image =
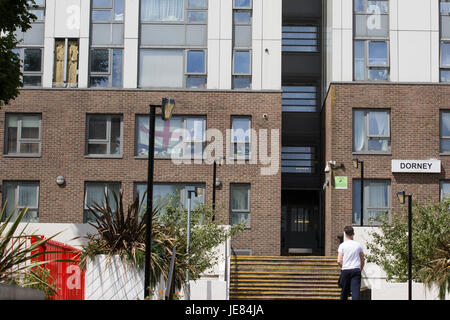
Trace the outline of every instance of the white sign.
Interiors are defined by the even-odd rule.
[[[441,160],[431,159],[433,160],[392,160],[392,172],[395,173],[441,173]]]

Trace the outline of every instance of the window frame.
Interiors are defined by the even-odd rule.
[[[448,196],[442,197],[443,193],[443,185],[445,184],[450,186],[450,180],[440,180],[439,199],[439,201],[441,201],[445,198],[449,198],[450,200],[450,193],[449,191]]]
[[[182,141],[182,143],[190,143],[191,148],[193,144],[202,143],[202,153],[201,160],[203,158],[203,154],[206,147],[207,139],[206,140],[207,119],[206,115],[172,115],[171,119],[177,118],[181,118],[183,123],[182,129],[186,130],[187,126],[187,119],[203,119],[203,141],[196,141],[188,142]],[[143,117],[149,118],[149,116],[144,114],[135,114],[135,123],[134,154],[135,158],[140,159],[148,159],[148,155],[143,155],[145,154],[140,155],[138,149],[139,145],[138,141],[139,131],[139,118]],[[191,152],[191,157],[184,157],[186,156],[177,157],[177,159],[192,159],[190,160],[200,159],[196,155]],[[158,159],[163,160],[173,159],[171,155],[167,156],[157,156],[155,153],[154,158],[156,160]]]
[[[231,144],[231,154],[229,155],[231,160],[250,160],[252,157],[251,146],[252,148],[252,118],[251,116],[243,115],[231,115],[230,119],[231,137],[230,136]],[[237,119],[243,119],[248,120],[249,125],[248,130],[249,142],[235,142],[234,139],[234,120],[236,120]],[[235,151],[237,146],[242,146],[243,144],[246,150],[248,145],[248,154],[247,154],[243,156],[238,155]]]
[[[4,143],[4,156],[13,157],[40,157],[42,153],[42,113],[5,113],[5,127],[4,136],[5,140]],[[27,138],[23,139],[21,138],[22,134],[22,126],[23,116],[40,116],[39,123],[39,138],[33,139]],[[8,126],[9,120],[8,122],[10,116],[18,116],[17,138],[16,142],[17,146],[15,153],[8,153],[9,147],[8,142],[9,138],[8,133],[9,124]],[[24,139],[26,141],[24,143],[39,143],[39,153],[20,153],[20,146]]]
[[[359,214],[359,221],[355,221],[355,203],[354,198],[355,192],[360,193],[360,188],[361,178],[354,178],[352,181],[352,223],[354,226],[373,227],[379,227],[381,224],[377,223],[370,224],[370,222],[366,224],[364,220],[368,219],[368,212],[372,210],[373,211],[382,211],[388,208],[388,218],[390,223],[392,217],[392,183],[390,179],[364,179],[364,199],[363,218],[363,222],[361,225],[361,211]],[[383,182],[387,184],[387,188],[388,196],[387,198],[388,202],[388,207],[369,207],[370,201],[370,183],[380,183]],[[355,188],[356,183],[354,182],[359,182],[359,185]],[[357,204],[360,206],[360,203]]]
[[[392,135],[391,128],[391,110],[382,108],[378,109],[368,108],[369,109],[363,108],[353,108],[352,113],[352,154],[391,154],[392,149],[391,144],[391,139]],[[389,121],[388,126],[389,136],[375,135],[370,135],[369,130],[369,112],[388,112]],[[365,146],[364,150],[359,151],[355,150],[355,113],[359,111],[364,111],[364,123],[365,141],[364,146]],[[388,140],[388,150],[385,151],[369,150],[369,143],[370,139],[375,140]]]
[[[44,49],[42,46],[38,45],[27,45],[25,46],[19,46],[14,49],[13,48],[13,52],[17,53],[20,61],[20,70],[22,74],[21,76],[21,80],[24,84],[24,88],[31,88],[42,87],[43,83],[43,76],[44,54]],[[40,58],[40,71],[25,71],[25,50],[29,50],[30,49],[39,49],[41,57]],[[28,77],[35,77],[39,76],[40,78],[40,85],[26,85],[24,81],[24,77]]]
[[[119,23],[123,24],[125,19],[126,1],[127,0],[123,0],[123,5],[124,9],[123,18],[122,20],[115,20],[114,18],[116,6],[116,0],[110,0],[112,5],[108,6],[104,6],[94,7],[94,0],[92,0],[91,3],[91,14],[90,19],[91,17],[91,23],[103,23],[108,24]],[[93,19],[93,15],[94,11],[104,11],[106,10],[110,10],[110,20],[95,20]]]
[[[442,141],[449,141],[450,144],[450,136],[443,136],[443,114],[448,114],[450,118],[450,110],[442,109],[439,113],[439,149],[441,154],[446,155],[450,155],[450,147],[449,150],[445,151],[442,148]]]
[[[101,89],[106,88],[123,88],[123,78],[124,72],[123,68],[124,64],[124,48],[108,47],[95,47],[91,46],[89,53],[89,88],[97,88]],[[92,72],[92,60],[91,55],[93,50],[108,50],[108,72]],[[121,75],[121,82],[120,86],[113,86],[113,80],[114,58],[114,51],[120,49],[122,57],[122,61],[120,69]],[[104,87],[100,86],[93,86],[91,83],[91,77],[108,77],[108,86]]]
[[[232,223],[232,216],[235,214],[243,214],[247,216],[246,221],[247,221],[245,229],[250,229],[251,227],[251,183],[230,183],[230,200],[229,204],[230,208],[230,214],[229,221],[231,226],[236,225]],[[248,203],[247,201],[248,209],[246,210],[239,210],[233,209],[232,203],[233,197],[233,188],[237,186],[247,186],[248,198]]]
[[[85,157],[92,158],[123,158],[123,114],[86,114],[86,130]],[[106,117],[106,139],[89,139],[89,122],[92,117]],[[111,120],[114,118],[120,118],[120,154],[111,154],[111,129],[112,131],[111,124]],[[107,148],[107,153],[103,154],[89,154],[88,152],[90,144],[106,144]]]
[[[370,14],[367,12],[368,4],[368,0],[363,0],[365,11],[357,11],[355,7],[355,0],[352,1],[353,11],[353,77],[353,81],[376,82],[390,82],[390,73],[391,69],[390,58],[390,36],[389,32],[390,28],[390,24],[389,17],[391,12],[390,3],[388,0],[379,0],[386,2],[387,6],[387,13],[380,13],[380,15],[388,16],[387,23],[387,27],[386,25],[388,31],[386,37],[364,36],[364,37],[356,35],[356,17],[359,15],[365,15]],[[387,49],[386,56],[387,54],[387,65],[372,65],[369,63],[370,59],[369,53],[369,42],[385,42]],[[364,79],[356,80],[355,71],[356,71],[355,64],[356,64],[355,57],[356,48],[355,43],[356,41],[360,41],[364,42]],[[387,78],[384,80],[369,79],[369,74],[371,70],[387,70]]]
[[[8,185],[12,185],[14,188],[14,195],[15,199],[14,206],[16,207],[16,211],[12,214],[17,214],[21,209],[28,208],[29,210],[36,211],[37,221],[33,221],[36,223],[39,222],[39,205],[40,183],[41,182],[37,181],[14,180],[10,181],[3,181],[4,190],[2,193],[2,200],[3,206],[5,206],[7,190]],[[18,201],[19,197],[20,190],[20,186],[24,185],[31,185],[36,187],[36,207],[26,206],[20,206]],[[27,213],[23,218],[27,217],[28,211]],[[6,220],[9,215],[4,217]],[[22,222],[26,222],[26,219],[22,221]]]
[[[320,53],[321,42],[320,35],[321,30],[319,25],[310,23],[308,24],[300,24],[294,25],[288,24],[282,25],[282,51],[284,53],[296,53],[294,54],[303,53]],[[317,44],[313,45],[289,44],[284,44],[283,42],[286,40],[291,40],[296,40],[302,41],[307,40],[315,40]],[[314,32],[308,32],[290,31],[288,32],[283,30],[285,28],[296,28],[294,27],[301,28],[314,28],[317,30]],[[285,50],[288,48],[292,48],[294,47],[315,47],[315,50]],[[284,38],[283,35],[284,33],[298,34],[299,36],[298,38]],[[304,34],[314,34],[316,38],[301,38],[300,36]]]
[[[87,195],[88,185],[91,184],[95,184],[99,185],[103,184],[104,188],[104,195],[106,191],[107,196],[110,189],[110,188],[113,184],[117,184],[119,187],[119,192],[122,191],[122,186],[121,182],[113,181],[85,181],[84,186],[84,193],[83,214],[83,223],[86,223],[90,222],[87,218],[87,213],[90,212],[87,206]]]
[[[300,146],[289,145],[285,146],[282,146],[281,151],[281,174],[295,174],[310,175],[314,175],[318,174],[318,152],[317,154],[318,146],[316,145],[312,145],[306,146],[304,145]],[[299,161],[310,162],[310,166],[291,166],[283,165],[283,161]],[[283,156],[287,154],[302,155],[311,155],[310,159],[283,159]],[[285,171],[285,168],[310,168],[310,171],[303,171],[295,172]],[[295,152],[288,148],[302,149]],[[306,150],[309,149],[309,151]]]

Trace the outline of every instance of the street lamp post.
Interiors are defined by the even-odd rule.
[[[195,198],[203,195],[203,190],[199,187],[195,187],[195,189],[193,190],[188,190],[187,193],[188,198],[188,202],[187,207],[188,205],[187,227],[187,245],[186,249],[187,257],[187,264],[189,267],[190,261],[189,254],[190,246],[191,224],[191,204],[192,200],[191,199],[193,193]],[[186,300],[190,300],[190,283],[189,285],[190,278],[189,269],[187,269],[186,272],[186,291],[185,289]]]
[[[405,204],[405,198],[408,198],[408,300],[412,300],[412,217],[413,219],[412,212],[412,195],[407,195],[406,196],[405,191],[397,192],[397,196],[401,204]]]
[[[215,213],[216,195],[216,188],[220,187],[221,183],[221,182],[217,177],[216,173],[217,169],[217,164],[221,166],[224,164],[225,160],[226,159],[222,157],[219,161],[219,163],[217,163],[217,161],[218,160],[214,160],[213,167],[213,180],[212,199],[212,208],[213,212],[212,221],[215,221]]]
[[[363,226],[364,224],[364,219],[363,221],[364,215],[364,161],[361,161],[356,158],[355,157],[352,161],[353,166],[356,170],[357,169],[359,164],[361,164],[361,172],[360,191],[360,225]]]
[[[150,110],[149,117],[149,139],[148,143],[149,147],[148,152],[148,166],[147,189],[147,200],[145,245],[146,251],[145,253],[144,298],[150,296],[151,258],[152,230],[153,186],[154,166],[154,144],[155,128],[156,108],[161,108],[162,110],[161,116],[164,121],[170,120],[175,104],[175,99],[163,98],[161,105],[149,105]]]

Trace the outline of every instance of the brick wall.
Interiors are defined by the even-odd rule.
[[[31,89],[23,91],[10,105],[3,107],[0,113],[0,140],[4,142],[5,112],[42,113],[42,149],[41,156],[36,158],[8,157],[3,152],[4,144],[0,143],[0,180],[31,180],[40,182],[39,207],[39,221],[49,223],[83,223],[84,186],[86,181],[100,181],[121,182],[126,201],[132,201],[134,182],[145,182],[147,178],[147,160],[135,159],[135,115],[148,114],[148,104],[160,104],[162,97],[173,97],[176,101],[175,115],[206,115],[206,127],[220,129],[225,136],[225,130],[230,128],[230,115],[247,115],[252,117],[252,127],[256,129],[281,129],[281,94],[277,92],[211,92],[173,91],[169,92],[134,90],[101,90]],[[281,173],[271,176],[262,176],[259,171],[263,165],[236,164],[218,167],[217,176],[223,183],[222,189],[216,191],[217,220],[229,223],[229,191],[230,183],[251,183],[251,227],[233,239],[232,246],[236,249],[252,249],[254,255],[280,255],[280,243]],[[123,115],[123,156],[118,159],[94,159],[85,157],[86,115],[92,113],[119,114]],[[204,164],[175,165],[169,160],[155,160],[155,182],[196,182],[206,184],[206,201],[211,202],[213,166]],[[66,186],[58,187],[55,181],[58,175],[65,176]],[[268,114],[268,120],[263,119],[263,114]]]
[[[324,125],[326,137],[325,160],[334,160],[338,164],[344,164],[344,169],[335,171],[335,175],[348,177],[349,183],[347,190],[335,190],[331,184],[326,190],[326,255],[336,255],[339,242],[337,236],[342,235],[344,226],[352,224],[352,179],[360,179],[360,169],[354,169],[351,160],[356,157],[365,162],[365,179],[389,179],[391,183],[391,197],[392,213],[396,214],[404,210],[397,200],[396,193],[403,190],[413,195],[413,199],[421,201],[439,201],[440,185],[441,180],[450,179],[450,156],[440,155],[440,116],[439,109],[445,109],[450,110],[450,86],[445,85],[343,84],[332,84],[325,105]],[[353,108],[377,108],[390,109],[391,133],[391,153],[387,155],[356,154],[352,152],[352,112]],[[441,160],[442,166],[440,174],[400,174],[391,172],[391,159],[408,160],[435,158]]]

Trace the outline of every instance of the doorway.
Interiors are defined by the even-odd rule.
[[[320,191],[310,190],[286,190],[282,192],[282,202],[281,219],[282,223],[281,230],[281,255],[322,255],[321,245],[322,231],[321,204],[321,196]]]

